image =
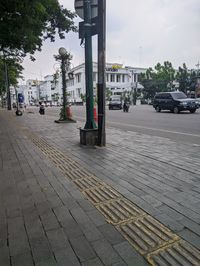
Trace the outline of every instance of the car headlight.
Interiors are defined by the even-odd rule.
[[[180,102],[180,105],[187,105],[187,102]]]

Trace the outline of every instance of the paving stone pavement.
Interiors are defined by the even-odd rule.
[[[111,128],[107,128],[107,146],[103,148],[96,148],[81,147],[79,143],[79,127],[84,126],[80,123],[72,124],[56,124],[51,116],[41,116],[36,113],[24,113],[22,117],[17,117],[11,112],[0,110],[0,265],[26,265],[93,265],[134,265],[139,266],[148,264],[119,233],[113,226],[107,223],[104,217],[79,191],[52,163],[30,140],[25,132],[32,132],[66,154],[142,209],[184,239],[200,250],[200,148],[189,144],[177,143],[165,138],[148,136],[132,132],[126,132]]]

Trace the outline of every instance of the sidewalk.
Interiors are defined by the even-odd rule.
[[[65,265],[69,266],[78,265],[90,266],[107,265],[170,265],[169,261],[174,259],[175,250],[179,257],[177,265],[200,265],[200,148],[187,144],[177,144],[167,139],[111,129],[107,129],[107,148],[94,148],[80,147],[78,127],[82,124],[55,124],[53,118],[47,115],[41,116],[37,113],[32,114],[27,112],[21,117],[17,117],[11,112],[0,110],[0,265]],[[141,225],[145,223],[145,230]],[[150,236],[147,230],[151,230]]]

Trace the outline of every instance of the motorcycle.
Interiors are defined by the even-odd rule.
[[[45,107],[42,105],[40,105],[39,111],[40,115],[44,115],[45,113]]]
[[[129,112],[129,110],[130,104],[128,102],[124,102],[123,107],[123,111],[125,112]]]

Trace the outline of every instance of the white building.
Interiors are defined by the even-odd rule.
[[[23,91],[24,98],[24,102],[29,105],[34,103],[38,103],[40,101],[51,102],[53,97],[53,93],[56,88],[54,80],[53,75],[49,75],[45,76],[43,81],[35,80],[31,79],[27,80],[26,85],[21,85],[18,87],[18,91],[21,92]]]
[[[30,104],[33,103],[38,102],[39,96],[39,85],[41,82],[41,81],[29,79],[28,81],[27,79],[26,86],[22,85],[23,87],[24,101],[26,104]],[[21,88],[21,87],[22,86],[18,87]]]
[[[41,82],[39,88],[39,96],[40,100],[47,101],[52,101],[52,89],[53,91],[55,87],[53,75],[48,75],[44,77],[44,81]]]
[[[143,88],[138,82],[138,74],[146,72],[146,68],[138,68],[126,66],[124,68],[122,64],[114,63],[115,64],[106,63],[106,89],[110,91],[111,94],[122,94],[123,92],[127,92],[131,93],[135,87],[138,91]],[[67,91],[69,94],[68,100],[73,103],[81,103],[82,99],[86,92],[85,85],[85,65],[84,63],[72,69],[68,72],[68,76],[70,73],[73,78],[68,77],[67,81]],[[97,68],[98,67],[97,63],[93,63],[93,79],[94,97],[97,93],[97,81],[98,83]]]
[[[123,67],[123,65],[116,63],[112,64],[107,62],[106,67],[106,95],[113,95],[117,94],[120,95],[123,93],[127,93],[131,94],[135,88],[138,92],[143,88],[138,82],[138,74],[146,72],[146,68],[139,68],[127,66]],[[63,94],[62,87],[62,77],[61,73],[57,73],[57,75],[49,75],[45,76],[43,81],[28,79],[25,86],[23,85],[23,92],[26,104],[30,104],[37,103],[40,101],[54,103],[62,103]],[[85,65],[84,63],[80,65],[73,68],[67,73],[66,78],[68,98],[68,101],[75,104],[82,104],[84,100],[86,92],[85,83]],[[97,86],[98,78],[97,67],[98,67],[97,63],[93,63],[93,78],[94,98],[97,94]],[[22,86],[19,86],[21,92]]]

